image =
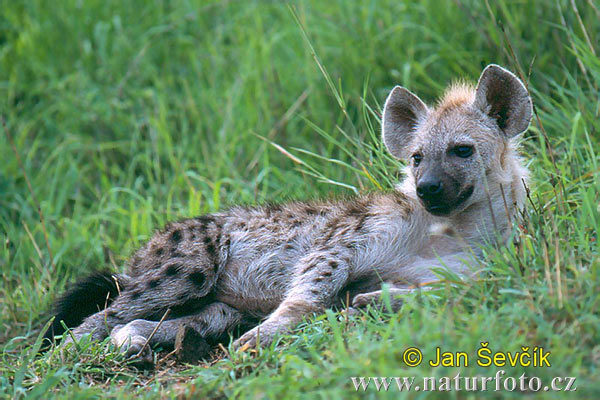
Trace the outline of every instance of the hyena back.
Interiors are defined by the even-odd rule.
[[[476,88],[463,84],[451,86],[436,107],[430,108],[405,88],[395,87],[386,100],[382,121],[383,140],[393,156],[408,161],[403,182],[392,192],[366,195],[343,201],[299,202],[250,208],[235,207],[226,211],[172,223],[149,240],[131,259],[129,273],[103,280],[107,288],[97,303],[109,306],[87,317],[73,332],[76,339],[89,332],[95,340],[107,337],[131,354],[143,351],[142,359],[151,360],[152,353],[146,345],[174,346],[182,326],[208,342],[224,340],[233,329],[240,327],[252,328],[234,342],[234,347],[270,343],[276,334],[292,327],[308,315],[342,303],[348,297],[355,308],[379,299],[382,284],[389,284],[391,295],[402,294],[421,284],[439,279],[434,269],[445,268],[465,276],[471,275],[469,266],[480,253],[480,246],[490,240],[507,239],[512,217],[523,204],[527,172],[517,152],[518,136],[528,127],[532,113],[531,99],[521,81],[508,71],[492,64],[483,71]],[[68,292],[59,303],[59,316],[69,316],[71,306],[80,296],[85,304],[87,286],[83,284]]]

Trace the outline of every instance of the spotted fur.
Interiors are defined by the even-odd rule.
[[[526,170],[517,153],[518,135],[527,128],[531,115],[531,100],[523,85],[511,72],[491,64],[482,73],[477,88],[464,84],[452,86],[436,107],[430,108],[407,89],[397,87],[390,93],[383,111],[383,139],[392,155],[408,161],[403,182],[393,192],[369,194],[346,200],[302,202],[251,207],[234,207],[225,211],[171,223],[151,238],[131,259],[129,270],[119,281],[124,283],[119,294],[106,309],[89,316],[73,332],[76,338],[89,332],[97,340],[109,335],[116,344],[128,349],[139,349],[154,331],[150,345],[174,346],[179,327],[185,326],[209,342],[221,339],[238,326],[253,327],[236,341],[235,346],[271,343],[276,334],[292,327],[308,315],[342,303],[348,296],[358,308],[380,297],[382,283],[390,284],[392,294],[403,294],[412,287],[439,279],[434,269],[445,268],[468,277],[473,272],[469,269],[485,241],[507,238],[512,217],[523,204]],[[433,200],[419,192],[427,179],[437,181],[440,189]],[[161,325],[157,322],[168,313]]]

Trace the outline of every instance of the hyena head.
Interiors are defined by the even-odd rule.
[[[393,89],[385,103],[382,121],[383,141],[392,155],[408,162],[403,189],[415,193],[427,211],[438,216],[451,216],[478,202],[485,201],[491,190],[498,190],[499,186],[514,184],[515,169],[521,169],[522,175],[526,175],[525,169],[520,166],[517,150],[517,136],[527,129],[532,115],[532,102],[525,87],[517,77],[505,69],[496,65],[489,65],[481,74],[476,88],[464,83],[452,85],[435,108],[429,108],[415,95],[399,85]],[[519,203],[518,199],[512,199],[512,203]]]

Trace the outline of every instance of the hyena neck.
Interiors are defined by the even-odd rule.
[[[478,231],[482,238],[491,240],[495,238],[505,242],[509,238],[513,225],[519,213],[525,207],[526,193],[526,188],[529,178],[529,173],[518,153],[516,141],[510,141],[505,143],[504,149],[500,154],[497,167],[491,169],[487,176],[488,194],[484,198],[470,206],[462,212],[452,218],[455,226],[468,226]]]
[[[510,188],[510,193],[506,193],[507,190],[505,189],[505,195],[513,213],[516,213],[525,207],[526,198],[529,182],[529,171],[524,164],[524,161],[518,152],[518,143],[519,137],[508,142],[501,156],[501,161],[502,171],[504,171],[502,183],[503,188]]]

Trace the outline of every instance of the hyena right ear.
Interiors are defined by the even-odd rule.
[[[415,95],[405,88],[397,85],[391,92],[385,102],[382,119],[382,134],[384,143],[391,154],[395,157],[401,159],[407,159],[409,155],[405,153],[413,138],[415,128],[418,122],[426,116],[428,112],[427,106]]]
[[[521,81],[511,72],[495,64],[490,64],[483,71],[477,85],[474,105],[484,113],[496,121],[497,124],[507,137],[511,137],[516,136],[526,130],[532,117],[532,102],[527,90]]]

